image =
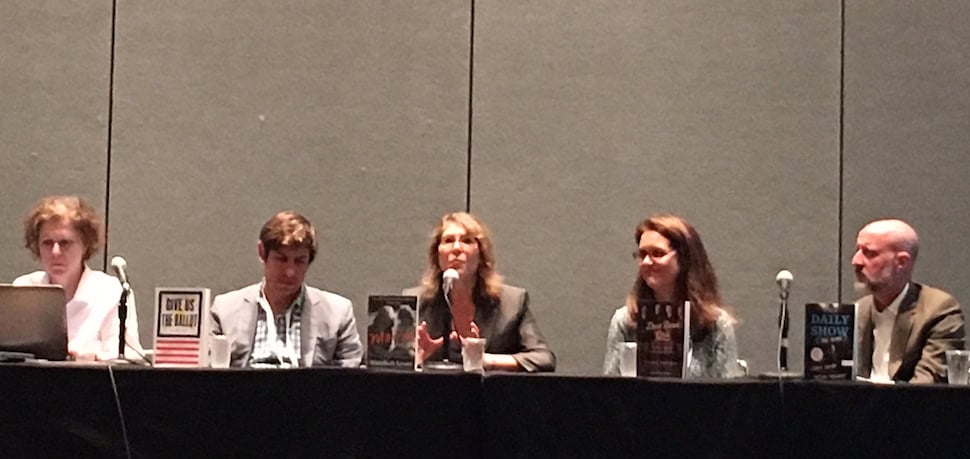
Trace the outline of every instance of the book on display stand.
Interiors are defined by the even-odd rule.
[[[154,365],[158,367],[207,367],[209,363],[209,334],[210,330],[209,309],[211,305],[211,290],[204,288],[157,288],[155,292],[154,339]]]
[[[637,329],[637,368],[636,373],[638,377],[663,377],[682,378],[686,377],[689,363],[690,345],[690,302],[677,303],[640,300],[638,304]]]
[[[365,361],[367,368],[410,370],[415,369],[415,353],[417,314],[417,300],[416,296],[392,295],[371,295],[368,299],[367,347]]]
[[[856,375],[855,357],[857,353],[856,326],[856,304],[822,303],[807,303],[805,311],[805,323],[804,376],[806,380],[840,380],[853,381]]]

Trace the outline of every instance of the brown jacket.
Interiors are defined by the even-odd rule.
[[[964,349],[964,320],[960,306],[954,297],[941,290],[911,282],[909,290],[901,302],[894,324],[889,351],[888,372],[892,380],[920,383],[946,382],[945,350]],[[871,294],[858,300],[858,376],[869,377],[871,373],[874,342],[873,299]]]

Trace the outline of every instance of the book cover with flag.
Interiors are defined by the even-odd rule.
[[[211,301],[211,293],[209,289],[201,288],[157,288],[155,296],[154,353],[154,366],[208,367],[209,308]]]

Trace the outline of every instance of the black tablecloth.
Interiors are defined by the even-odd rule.
[[[708,382],[503,374],[432,374],[316,369],[284,370],[168,370],[132,367],[0,365],[0,456],[67,456],[124,457],[129,450],[133,457],[241,456],[246,457],[382,457],[667,456],[714,457],[737,456],[967,456],[970,435],[970,386],[883,386],[860,383],[785,382],[748,380]]]
[[[508,440],[484,442],[487,457],[505,457],[531,451],[560,456],[613,456],[762,457],[896,457],[905,456],[970,457],[970,386],[873,385],[869,383],[741,380],[712,382],[603,378],[528,377],[504,375],[486,378],[483,388],[484,430],[490,438],[503,438]]]
[[[426,375],[422,374],[318,369],[277,370],[170,370],[121,367],[82,367],[0,366],[0,394],[9,401],[0,410],[3,456],[22,452],[32,456],[122,456],[126,455],[119,412],[113,394],[111,376],[115,381],[131,453],[135,457],[233,456],[238,457],[394,457],[402,451],[436,456],[445,451],[460,457],[480,457],[481,377],[471,374]]]

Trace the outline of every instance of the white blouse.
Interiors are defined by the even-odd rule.
[[[118,358],[118,339],[119,331],[118,304],[123,289],[117,278],[85,266],[74,296],[66,305],[66,317],[68,337],[68,349],[73,352],[87,354],[93,353],[100,359]],[[130,294],[127,300],[128,312],[126,320],[126,357],[135,358],[143,352],[139,338],[137,316],[134,295]],[[50,285],[49,277],[45,271],[37,271],[19,277],[13,281],[13,285]],[[135,350],[130,357],[131,347]]]

